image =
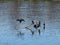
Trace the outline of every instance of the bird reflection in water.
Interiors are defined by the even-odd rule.
[[[19,36],[17,37],[23,37],[24,36],[24,32],[23,34],[20,30],[20,33],[19,31],[17,35]]]

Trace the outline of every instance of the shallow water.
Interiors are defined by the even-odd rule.
[[[49,45],[59,45],[60,43],[59,44],[60,39],[59,41],[60,37],[60,23],[59,25],[60,21],[60,2],[45,2],[31,3],[27,2],[21,3],[17,8],[16,5],[14,2],[6,2],[8,3],[4,2],[6,3],[0,3],[0,44],[3,45],[46,45],[44,44]],[[33,35],[33,38],[31,34],[29,30],[28,32],[26,28],[25,30],[25,26],[26,26],[30,25],[32,20],[39,21],[41,21],[41,25],[40,30],[41,30],[41,34],[39,35],[37,31],[34,36]],[[22,22],[21,24],[15,20],[19,18],[24,18],[25,20],[25,22]],[[18,31],[22,31],[25,35],[22,37],[18,37],[18,35],[16,35],[20,32]],[[43,25],[44,21],[46,25],[45,24],[46,27],[44,31],[43,29]],[[30,28],[29,26],[30,29],[35,30],[32,25]]]

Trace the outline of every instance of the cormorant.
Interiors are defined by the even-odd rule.
[[[45,22],[43,25],[43,29],[45,29]]]
[[[19,21],[21,23],[23,20],[25,23],[25,20],[21,18],[22,19],[18,19],[15,21]]]
[[[32,19],[32,24],[34,24],[34,21]]]
[[[38,24],[34,24],[34,28],[36,28],[36,29],[40,27],[40,20]]]

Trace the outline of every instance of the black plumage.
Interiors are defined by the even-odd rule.
[[[25,21],[24,19],[18,19],[15,21],[19,21],[21,23],[22,21],[26,22]]]
[[[40,27],[40,20],[38,24],[34,24],[34,28],[36,28],[36,29]]]
[[[34,24],[34,21],[32,19],[32,24]]]
[[[43,25],[43,29],[45,29],[45,22]]]

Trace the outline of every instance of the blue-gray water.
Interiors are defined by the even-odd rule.
[[[16,4],[13,2],[3,2],[5,3],[0,3],[0,45],[60,45],[59,41],[60,43],[60,2],[43,2],[33,3],[25,2],[21,4],[17,7],[16,8]],[[26,28],[25,30],[25,26],[28,26],[31,22],[32,20],[39,21],[41,21],[41,25],[40,30],[41,28],[41,34],[39,35],[37,31],[34,36],[33,35],[33,38],[31,34],[29,30],[28,32]],[[21,24],[15,20],[19,18],[23,18],[27,21],[21,23]],[[22,31],[22,32],[26,34],[22,37],[18,37],[17,34],[20,32],[18,31]],[[43,23],[44,23],[45,21],[46,25],[45,24],[46,28],[45,30],[43,30]],[[31,28],[32,30],[36,30],[32,27],[32,26],[28,28]]]

